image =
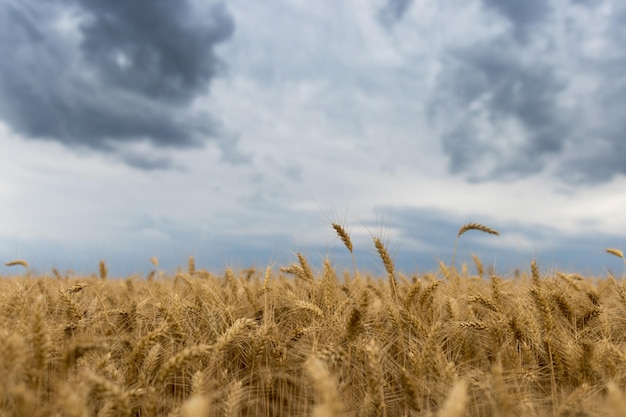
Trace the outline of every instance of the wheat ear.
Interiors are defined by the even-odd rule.
[[[471,222],[463,225],[459,230],[457,234],[457,237],[455,241],[453,253],[451,262],[453,267],[455,264],[455,258],[457,246],[459,239],[462,235],[468,231],[473,230],[477,230],[486,233],[494,235],[499,236],[499,232],[498,231],[480,223],[475,223]]]
[[[106,264],[104,260],[100,260],[99,265],[99,273],[100,279],[105,280],[107,279],[108,273],[108,269]]]
[[[489,227],[479,223],[467,223],[464,225],[459,229],[457,237],[459,237],[469,230],[475,230],[482,231],[482,232],[494,235],[499,235],[499,232]]]
[[[388,274],[389,283],[392,297],[393,301],[396,302],[398,298],[397,290],[397,286],[395,274],[395,267],[393,261],[381,240],[375,237],[373,239],[377,250]]]
[[[626,258],[625,258],[622,250],[614,248],[609,248],[605,249],[605,253],[606,252],[622,259],[624,263],[624,268],[622,276],[622,281],[626,276]]]
[[[193,346],[185,349],[168,359],[159,372],[157,379],[158,384],[164,383],[169,376],[174,373],[183,368],[192,361],[218,351],[225,347],[247,327],[256,323],[253,319],[241,318],[236,320],[234,324],[218,337],[214,344],[210,345],[204,344]]]
[[[624,259],[624,255],[622,250],[614,248],[608,248],[604,250],[606,252],[620,258]]]
[[[193,256],[190,256],[188,260],[188,273],[191,277],[196,271],[196,267],[195,260]]]
[[[335,223],[332,223],[332,227],[336,232],[338,236],[342,241],[351,254],[353,253],[353,247],[352,242],[349,235],[345,229],[344,227],[339,224]]]
[[[205,396],[193,396],[182,404],[178,413],[173,415],[179,415],[182,417],[189,417],[206,416],[210,415],[211,408],[209,398]]]
[[[373,339],[366,344],[364,348],[366,355],[366,359],[365,364],[368,390],[374,406],[376,410],[376,414],[385,417],[387,415],[384,396],[384,389],[383,389],[385,381],[381,361],[381,349]]]
[[[438,417],[461,417],[465,415],[467,402],[468,402],[467,382],[464,380],[459,380],[453,385],[443,405],[437,414]]]
[[[21,266],[27,269],[29,268],[29,267],[28,263],[24,260],[19,259],[17,260],[16,260],[5,263],[5,266],[9,267],[14,266]]]
[[[311,283],[314,281],[314,275],[311,268],[306,259],[299,251],[297,254],[298,259],[300,263],[305,280]]]
[[[121,388],[115,383],[102,376],[101,376],[90,370],[85,369],[82,373],[87,381],[91,383],[93,392],[96,396],[108,401],[111,411],[120,416],[131,416],[130,395]]]
[[[354,274],[355,278],[357,274],[356,268],[356,264],[353,251],[353,245],[350,236],[346,230],[342,225],[336,223],[332,223],[332,227],[336,232],[339,238],[341,239],[345,246],[349,251],[351,255],[353,266]]]
[[[607,384],[607,396],[608,404],[611,409],[611,415],[618,417],[626,417],[626,399],[624,395],[619,387],[616,382],[612,381]]]
[[[473,254],[472,253],[472,258],[475,264],[479,277],[482,279],[484,275],[484,267],[480,259],[477,255]]]
[[[336,381],[330,373],[325,363],[320,359],[316,357],[310,357],[305,364],[305,368],[308,374],[313,381],[313,387],[316,395],[319,399],[313,410],[313,417],[336,417],[343,416],[345,411],[341,400],[338,393]]]
[[[224,417],[235,417],[240,415],[241,402],[242,392],[242,386],[243,384],[241,380],[230,382],[227,390],[224,403]]]

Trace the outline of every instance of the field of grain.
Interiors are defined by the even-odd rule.
[[[219,274],[196,269],[192,257],[184,271],[169,275],[160,272],[155,258],[155,271],[147,277],[109,278],[104,261],[94,276],[68,277],[54,271],[49,275],[30,275],[23,260],[14,265],[25,272],[0,279],[0,416],[125,416],[330,416],[626,416],[626,284],[621,277],[594,278],[540,270],[536,264],[521,266],[519,275],[505,279],[490,273],[475,256],[473,265],[456,267],[442,263],[437,271],[409,277],[397,272],[382,240],[373,241],[387,276],[370,276],[355,270],[336,271],[329,260],[313,266],[299,253],[295,264],[263,270],[227,270]],[[470,223],[459,229],[459,237],[469,230],[498,234],[486,226]],[[353,245],[343,226],[332,225],[349,252]],[[620,250],[610,248],[609,254],[624,257]]]

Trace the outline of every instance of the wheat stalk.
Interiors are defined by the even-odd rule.
[[[354,275],[356,278],[357,272],[356,267],[356,263],[353,251],[353,245],[350,236],[346,230],[342,225],[336,223],[332,223],[332,226],[335,231],[344,244],[344,246],[350,251],[353,267]]]
[[[195,258],[192,256],[190,256],[188,260],[188,272],[189,276],[193,276],[196,271],[196,269]]]
[[[604,250],[606,252],[620,258],[624,259],[624,255],[622,250],[614,248],[608,248]]]
[[[198,370],[193,374],[191,384],[191,393],[192,397],[199,397],[205,394],[206,388],[206,383],[205,372]]]
[[[17,260],[16,260],[5,263],[5,266],[9,267],[14,266],[21,266],[27,269],[29,268],[29,267],[28,263],[24,260],[19,259]]]
[[[353,253],[353,247],[351,239],[348,233],[345,229],[344,227],[339,224],[335,223],[332,223],[332,227],[336,232],[338,236],[342,241],[351,254]]]
[[[325,363],[319,358],[312,356],[305,363],[305,369],[310,378],[313,380],[313,387],[316,395],[319,399],[313,410],[313,417],[339,417],[344,416],[345,410],[337,389],[337,382],[330,373]]]
[[[467,390],[468,386],[467,382],[464,380],[460,380],[455,382],[450,391],[443,405],[437,414],[438,417],[460,417],[464,416],[469,398]]]
[[[305,280],[311,283],[314,281],[314,276],[312,270],[309,265],[306,259],[302,254],[298,252],[297,255],[299,261],[302,269],[303,276]]]
[[[354,341],[362,329],[362,316],[361,311],[357,308],[353,308],[348,319],[346,323],[344,341],[349,342]]]
[[[511,394],[510,394],[504,378],[504,370],[501,358],[498,356],[495,363],[492,365],[491,374],[491,381],[493,394],[495,402],[495,409],[494,415],[504,417],[512,415],[516,415],[515,410],[516,401]]]
[[[131,416],[131,410],[129,394],[113,382],[104,377],[97,374],[90,370],[83,370],[82,375],[92,384],[94,393],[98,396],[108,400],[111,402],[110,406],[112,411],[121,416]]]
[[[381,352],[380,348],[372,338],[364,347],[366,355],[365,367],[366,369],[366,375],[370,397],[376,410],[376,415],[385,417],[387,414],[384,396],[384,387],[385,381],[381,361]]]
[[[323,307],[327,310],[331,309],[332,305],[336,301],[334,297],[335,290],[337,286],[337,281],[338,281],[336,273],[329,259],[324,259],[323,266],[323,272],[320,289],[320,297]]]
[[[387,272],[392,299],[395,303],[398,298],[396,278],[395,275],[395,267],[393,262],[387,250],[381,240],[376,237],[373,238],[377,250]]]
[[[626,417],[626,398],[624,394],[618,385],[615,381],[611,381],[606,385],[607,393],[608,404],[610,407],[610,412],[609,414],[615,417]]]
[[[51,358],[52,346],[48,327],[45,322],[46,310],[46,305],[43,296],[39,296],[35,303],[32,321],[32,334],[35,365],[35,370],[41,378],[45,374],[48,363]]]
[[[130,368],[141,367],[140,372],[141,380],[152,383],[157,375],[158,372],[161,368],[161,366],[165,359],[164,353],[164,349],[161,344],[157,342],[148,350],[142,362],[136,364],[132,362],[134,366]]]
[[[478,274],[480,278],[483,278],[484,270],[483,264],[478,256],[474,254],[472,254],[472,258],[475,264],[477,271]]]
[[[614,248],[609,248],[605,249],[605,253],[606,252],[622,259],[624,263],[624,268],[622,276],[623,281],[626,276],[626,258],[625,258],[622,250]]]
[[[185,401],[181,407],[179,413],[175,414],[184,417],[193,417],[206,416],[210,415],[211,408],[210,403],[210,399],[205,396],[193,396]]]
[[[533,286],[540,288],[541,286],[540,274],[538,266],[535,259],[531,263],[531,274]]]
[[[108,269],[104,260],[100,260],[99,265],[99,275],[101,280],[106,280],[108,275]]]
[[[408,372],[406,368],[401,368],[400,381],[401,385],[404,390],[405,398],[408,406],[413,410],[419,413],[423,409],[419,400],[419,396],[420,392],[413,380],[413,376]]]
[[[74,299],[70,296],[71,292],[69,290],[63,291],[59,290],[59,295],[66,305],[66,311],[68,316],[73,323],[80,321],[83,317],[83,312],[78,305]]]
[[[411,286],[405,296],[403,304],[405,309],[410,309],[410,307],[415,298],[418,296],[421,289],[421,281],[415,281]]]
[[[67,382],[63,382],[59,387],[58,404],[62,411],[63,415],[70,417],[89,417],[90,415],[87,405],[87,395],[83,393],[74,386]]]
[[[467,223],[461,227],[458,232],[457,237],[459,237],[465,233],[466,232],[471,230],[475,230],[482,231],[482,232],[494,235],[499,235],[499,232],[485,225],[478,223]]]
[[[459,239],[462,235],[468,231],[473,230],[477,230],[489,234],[499,236],[499,232],[498,231],[480,223],[475,223],[471,222],[465,224],[459,229],[454,245],[453,253],[451,263],[454,268],[455,263],[455,259],[457,247]]]
[[[238,283],[235,275],[233,270],[230,268],[226,268],[225,273],[225,278],[229,285],[232,296],[233,297],[231,302],[233,303],[237,300],[238,290]]]
[[[241,380],[238,380],[231,382],[227,388],[224,404],[224,417],[238,417],[240,414],[241,401],[242,393],[242,386],[243,384]]]
[[[157,384],[162,385],[170,375],[180,370],[196,359],[206,356],[215,351],[215,347],[212,343],[211,345],[201,344],[203,345],[198,345],[187,348],[168,359],[161,368],[157,376]]]

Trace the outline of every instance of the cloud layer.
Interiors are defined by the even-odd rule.
[[[227,142],[234,140],[214,116],[189,110],[194,99],[206,93],[212,80],[224,65],[213,52],[215,45],[228,39],[234,31],[234,22],[223,5],[217,4],[201,9],[186,1],[106,1],[60,0],[48,2],[8,0],[0,8],[0,43],[5,58],[0,61],[0,116],[16,131],[27,137],[52,140],[118,154],[127,162],[141,168],[155,168],[169,165],[169,159],[139,155],[129,155],[125,150],[126,143],[147,142],[156,147],[196,147],[211,139],[219,144],[225,159],[236,160],[241,158],[236,148]]]
[[[579,0],[476,0],[464,3],[444,2],[438,5],[401,0],[365,5],[358,12],[329,2],[327,7],[274,2],[248,8],[264,18],[255,17],[233,1],[234,15],[221,3],[153,1],[57,0],[47,2],[7,0],[0,7],[0,44],[7,58],[0,61],[0,117],[23,137],[53,140],[107,152],[138,168],[150,169],[174,166],[171,156],[157,150],[161,148],[194,148],[213,140],[228,162],[248,160],[237,144],[239,136],[251,134],[223,123],[223,116],[194,105],[207,97],[217,75],[248,78],[256,86],[275,90],[296,85],[327,98],[315,109],[328,117],[343,117],[333,122],[361,127],[364,116],[344,105],[359,97],[369,100],[385,100],[401,107],[410,93],[422,109],[414,115],[430,120],[421,133],[433,139],[448,158],[449,171],[473,182],[520,178],[546,171],[568,183],[598,183],[626,173],[626,97],[625,6],[614,0],[591,2]],[[215,53],[216,45],[234,43],[237,53],[220,60]],[[132,151],[128,143],[149,143],[140,153]],[[223,70],[243,56],[235,74]],[[235,39],[235,27],[250,34]],[[413,72],[413,86],[402,77]]]
[[[483,0],[481,16],[476,23],[496,29],[482,31],[478,25],[474,36],[468,36],[467,41],[447,45],[441,58],[442,68],[435,85],[430,109],[439,126],[445,126],[440,138],[443,148],[449,157],[450,172],[467,175],[472,180],[488,180],[525,177],[549,169],[561,179],[569,183],[591,183],[602,182],[626,173],[626,121],[626,74],[617,70],[626,63],[626,53],[620,45],[624,42],[623,24],[626,16],[626,8],[610,1],[599,2],[592,6],[582,2],[550,2],[539,0],[524,2]]]

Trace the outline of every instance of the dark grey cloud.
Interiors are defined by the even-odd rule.
[[[412,4],[413,0],[388,0],[379,10],[377,16],[379,22],[384,26],[388,28],[392,27],[395,23],[401,20]]]
[[[214,45],[228,38],[233,31],[234,24],[223,5],[214,6],[208,20],[194,19],[193,12],[188,1],[153,0],[149,2],[121,0],[78,0],[79,5],[90,16],[79,26],[82,36],[81,49],[85,59],[105,80],[114,85],[152,99],[185,102],[204,90],[220,65],[212,50]]]
[[[126,152],[121,155],[121,160],[128,165],[139,169],[148,171],[157,170],[165,170],[173,168],[176,166],[170,157],[159,157],[144,155],[139,155]]]
[[[504,17],[511,23],[515,37],[518,41],[526,42],[535,30],[537,31],[538,25],[548,17],[551,11],[551,8],[548,0],[526,0],[522,1],[516,0],[481,0],[487,8],[495,11]]]
[[[589,8],[593,8],[597,7],[603,3],[602,1],[592,0],[570,0],[571,3],[574,4],[587,7]]]
[[[194,8],[190,2],[161,0],[146,2],[138,0],[59,0],[48,2],[32,0],[8,1],[0,4],[0,47],[3,57],[0,61],[0,117],[16,131],[28,137],[58,141],[68,145],[79,145],[103,151],[120,153],[122,159],[135,160],[135,166],[155,166],[154,160],[139,162],[140,156],[124,157],[123,144],[146,141],[157,147],[197,147],[209,140],[216,141],[228,161],[245,159],[238,150],[232,134],[226,134],[219,121],[210,115],[193,113],[190,109],[193,100],[208,91],[211,81],[224,66],[212,51],[215,45],[228,39],[234,31],[234,22],[223,5],[217,4],[204,11]]]
[[[519,30],[513,25],[509,31],[459,47],[449,47],[442,63],[429,113],[441,131],[441,145],[448,156],[450,172],[464,175],[471,181],[513,179],[538,173],[548,168],[564,182],[591,184],[610,180],[618,175],[626,175],[626,72],[626,51],[622,46],[626,41],[626,6],[615,6],[613,15],[602,15],[599,10],[585,9],[589,13],[593,13],[594,27],[589,27],[575,14],[555,27],[546,17],[549,13],[542,4],[535,5],[539,11],[514,13],[517,7],[525,8],[528,4],[513,6],[507,2],[490,5],[502,9],[501,13],[515,17],[518,27],[536,27],[545,37],[541,43],[519,42]]]
[[[586,104],[579,118],[580,129],[589,142],[594,144],[563,166],[560,172],[569,180],[579,182],[590,182],[607,181],[618,175],[626,175],[626,71],[626,51],[623,47],[626,41],[626,6],[616,7],[604,35],[609,53],[588,57],[583,61],[587,72],[592,74],[597,86],[593,95],[585,98]]]
[[[561,150],[570,132],[567,122],[567,111],[559,105],[557,97],[566,85],[551,67],[534,60],[524,61],[512,45],[504,39],[496,42],[451,51],[439,81],[439,95],[432,108],[441,118],[458,119],[444,132],[442,141],[443,147],[450,157],[450,166],[453,172],[478,172],[482,169],[486,177],[499,176],[506,173],[516,176],[536,172],[543,166],[542,159]],[[512,128],[517,131],[517,137],[506,130]],[[492,167],[487,173],[483,170],[488,164]]]

